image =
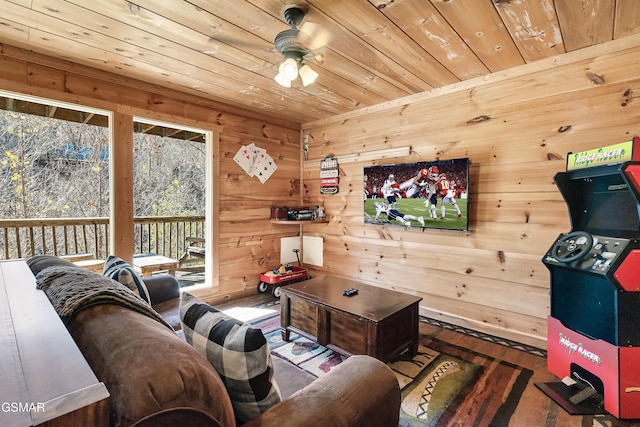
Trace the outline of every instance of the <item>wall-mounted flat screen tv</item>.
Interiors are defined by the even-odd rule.
[[[369,166],[364,168],[364,222],[368,224],[390,225],[406,227],[431,228],[459,230],[468,230],[468,200],[469,158]]]

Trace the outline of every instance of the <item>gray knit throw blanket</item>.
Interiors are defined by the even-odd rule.
[[[67,266],[52,266],[44,269],[37,274],[36,279],[37,287],[43,290],[58,314],[66,324],[76,314],[83,309],[100,304],[115,304],[134,310],[154,319],[173,330],[169,324],[148,304],[124,285],[108,277],[80,268],[71,268]]]

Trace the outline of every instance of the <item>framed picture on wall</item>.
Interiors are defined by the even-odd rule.
[[[442,160],[370,166],[364,168],[364,223],[371,224],[410,227],[462,230],[468,230],[469,219],[468,212],[469,158]]]

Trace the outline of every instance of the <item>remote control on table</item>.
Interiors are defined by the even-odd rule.
[[[343,295],[348,296],[350,296],[349,297],[357,294],[358,292],[358,290],[354,288],[349,288],[343,291]]]

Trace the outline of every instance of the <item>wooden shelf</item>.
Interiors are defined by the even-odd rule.
[[[322,223],[329,223],[328,219],[320,220],[298,220],[300,221],[292,220],[277,220],[271,219],[270,222],[274,224],[283,225],[307,224]]]

